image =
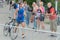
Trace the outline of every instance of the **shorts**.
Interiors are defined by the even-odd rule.
[[[45,17],[43,14],[40,14],[40,21],[44,21]]]
[[[35,18],[38,19],[40,19],[40,13],[36,13],[36,14]]]
[[[38,18],[40,21],[40,17],[36,16],[35,17],[36,21]]]
[[[57,24],[56,19],[54,20],[50,20],[50,30],[54,30],[57,31]]]
[[[24,22],[24,17],[18,18],[20,17],[17,17],[16,21],[19,25],[20,24],[23,22]]]

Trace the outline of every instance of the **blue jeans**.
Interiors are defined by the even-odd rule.
[[[36,18],[34,18],[34,27],[32,28],[37,29],[37,27]]]
[[[27,17],[26,15],[26,23],[28,27],[29,24],[30,16],[30,12],[28,10],[26,13]]]

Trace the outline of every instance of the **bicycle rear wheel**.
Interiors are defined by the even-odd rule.
[[[9,27],[7,23],[6,23],[3,29],[3,33],[6,37],[8,34],[8,27]]]

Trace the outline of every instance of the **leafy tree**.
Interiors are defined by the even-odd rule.
[[[27,2],[30,6],[31,7],[32,7],[32,3],[37,1],[35,0],[24,0],[22,1],[27,1]]]
[[[15,0],[16,4],[18,1],[19,0]]]

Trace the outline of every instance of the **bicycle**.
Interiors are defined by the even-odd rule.
[[[10,21],[9,19],[9,22],[5,23],[5,25],[3,29],[3,33],[6,37],[9,33],[9,36],[11,36],[11,30],[12,26],[15,26],[12,18],[9,17]]]
[[[18,36],[18,29],[15,34],[14,32],[14,28],[16,27],[12,27],[11,30],[11,37],[10,35],[11,40],[15,40]]]
[[[19,33],[19,28],[17,28],[16,32],[14,32],[14,29],[16,26],[11,28],[11,38],[13,40],[17,39],[18,36],[20,36],[18,34]],[[23,39],[25,38],[25,36],[24,37],[22,36]],[[23,30],[22,27],[21,28]],[[23,34],[22,34],[23,35]]]
[[[15,40],[17,38],[18,34],[17,35],[18,31],[15,36],[14,33],[14,29],[16,25],[15,23],[17,22],[13,21],[14,19],[10,17],[8,18],[10,19],[9,22],[5,23],[5,25],[3,29],[3,34],[6,36],[8,36],[9,33],[10,38],[13,40]]]

